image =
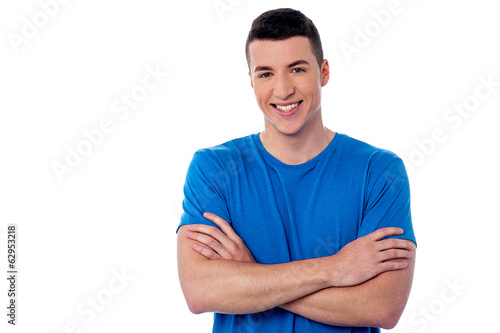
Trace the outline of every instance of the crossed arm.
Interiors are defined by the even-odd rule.
[[[398,228],[383,228],[349,243],[336,254],[331,256],[272,265],[265,265],[256,263],[251,253],[239,236],[235,233],[227,222],[212,213],[203,215],[218,225],[222,230],[205,225],[181,226],[178,235],[178,262],[181,285],[190,310],[195,313],[210,312],[237,314],[253,313],[279,307],[316,321],[331,325],[342,326],[368,326],[390,328],[395,326],[405,306],[410,291],[414,268],[415,246],[411,241],[396,239],[383,239],[389,236],[401,234],[402,230]]]

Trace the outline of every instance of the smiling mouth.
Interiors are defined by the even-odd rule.
[[[298,102],[286,105],[271,104],[273,107],[280,111],[285,112],[289,112],[294,109],[298,107],[303,101],[300,101]]]

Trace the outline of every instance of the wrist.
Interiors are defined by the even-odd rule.
[[[315,274],[319,280],[319,282],[323,288],[333,287],[337,284],[339,279],[336,273],[336,259],[332,256],[323,257],[314,259],[316,261]]]
[[[324,271],[326,283],[328,284],[328,287],[339,287],[344,286],[343,275],[341,272],[341,263],[338,256],[334,255],[330,255],[332,256],[324,257],[325,261],[324,266]]]

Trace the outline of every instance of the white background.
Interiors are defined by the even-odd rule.
[[[387,9],[390,1],[279,1],[220,0],[231,8],[218,14],[213,0],[171,1],[67,1],[45,22],[41,4],[50,0],[1,1],[0,10],[0,159],[0,276],[7,275],[6,232],[8,223],[18,224],[18,269],[17,327],[7,325],[7,280],[0,282],[1,332],[211,332],[212,314],[195,316],[188,311],[179,286],[176,265],[176,228],[181,214],[182,188],[186,170],[194,150],[260,131],[264,123],[250,86],[244,54],[244,43],[252,20],[265,10],[289,6],[305,12],[317,25],[332,72],[331,79],[323,91],[324,123],[331,129],[393,151],[411,163],[412,214],[419,247],[413,290],[407,308],[394,332],[493,332],[499,314],[497,264],[498,198],[500,86],[496,87],[460,124],[444,120],[446,110],[473,97],[482,77],[500,82],[499,14],[492,0],[456,1],[400,0],[399,10],[379,32],[370,13]],[[58,179],[52,163],[65,163],[69,147],[74,149],[86,139],[82,131],[96,130],[103,119],[109,119],[114,126],[78,165]],[[148,74],[146,67],[170,73],[126,118],[112,111],[115,101],[139,86]],[[358,31],[372,27],[370,41],[349,58],[341,50],[342,43],[354,44]],[[16,47],[12,36],[27,33],[26,22],[37,20],[40,29]],[[446,135],[440,143],[419,148],[416,142],[427,142],[438,128]],[[113,276],[123,271],[131,279],[122,284]],[[89,306],[92,297],[98,299],[98,312]]]

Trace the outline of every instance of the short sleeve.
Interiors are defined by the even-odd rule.
[[[416,244],[416,240],[412,223],[410,201],[410,189],[408,177],[402,160],[391,152],[390,155],[384,153],[373,159],[368,168],[366,179],[362,219],[358,237],[361,237],[381,228],[388,227],[398,227],[404,229],[404,234],[397,236],[392,236],[389,238],[399,238],[411,240]]]
[[[226,197],[228,180],[227,174],[217,158],[216,154],[209,149],[204,149],[196,152],[189,166],[186,177],[184,188],[183,212],[180,223],[176,231],[183,225],[198,224],[216,225],[202,216],[206,212],[210,212],[215,214],[222,218],[231,224]]]

